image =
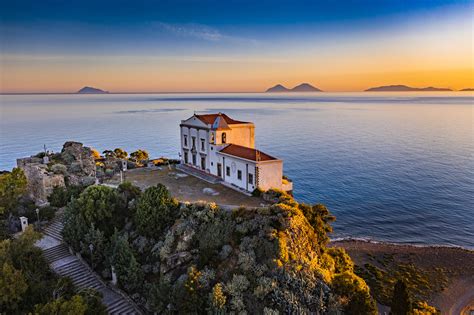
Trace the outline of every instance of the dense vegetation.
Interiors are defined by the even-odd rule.
[[[219,313],[248,311],[268,314],[278,312],[302,313],[315,312],[332,313],[340,311],[349,314],[376,314],[375,303],[363,279],[354,274],[354,266],[350,258],[342,249],[326,247],[330,225],[334,218],[324,206],[299,204],[286,194],[280,196],[280,201],[273,206],[256,209],[241,209],[233,211],[225,211],[213,204],[179,204],[162,184],[149,188],[142,193],[130,183],[124,183],[117,189],[101,186],[88,187],[66,207],[64,238],[77,251],[99,272],[106,278],[111,278],[112,267],[117,277],[119,286],[151,312],[194,313]]]
[[[392,255],[384,254],[382,258],[377,259],[371,255],[370,259],[370,263],[366,263],[362,266],[355,266],[356,273],[365,280],[372,290],[372,294],[379,303],[386,305],[391,306],[391,312],[395,315],[418,314],[423,314],[427,315],[440,313],[435,308],[430,306],[424,301],[434,292],[442,291],[447,285],[447,278],[444,270],[437,268],[428,271],[420,269],[412,263],[400,263],[396,261]]]
[[[36,232],[30,227],[17,239],[11,240],[7,239],[0,242],[0,313],[13,314],[26,314],[30,313],[39,314],[106,314],[105,307],[100,303],[101,297],[95,290],[82,290],[76,293],[73,285],[70,279],[56,276],[50,269],[39,248],[35,247],[34,243],[40,238],[40,234]]]

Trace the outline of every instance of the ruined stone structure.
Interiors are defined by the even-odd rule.
[[[47,198],[52,192],[53,188],[57,186],[61,187],[65,187],[64,175],[60,174],[55,174],[49,171],[47,165],[41,164],[37,162],[32,162],[32,163],[27,160],[31,158],[26,158],[24,159],[18,159],[17,162],[18,166],[23,170],[27,179],[27,192],[28,196],[34,200],[37,204],[41,204],[47,202]]]
[[[23,170],[28,181],[27,194],[38,204],[47,202],[47,198],[51,193],[54,187],[58,186],[63,187],[67,185],[83,185],[87,186],[95,183],[96,177],[96,166],[91,149],[78,142],[66,142],[60,154],[50,154],[48,164],[43,164],[43,159],[39,157],[35,156],[23,158],[17,160],[17,166]]]

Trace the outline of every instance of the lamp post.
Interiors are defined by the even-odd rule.
[[[89,244],[89,248],[91,257],[91,261],[92,269],[94,269],[94,265],[93,254],[94,246],[91,242],[91,244]]]
[[[39,208],[36,208],[35,211],[37,215],[37,225],[38,227],[40,222],[39,217],[39,210],[40,212]]]

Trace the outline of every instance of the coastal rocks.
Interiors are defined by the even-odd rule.
[[[64,175],[60,174],[56,174],[52,172],[49,172],[47,166],[43,164],[35,163],[19,163],[18,165],[24,172],[27,179],[27,195],[31,198],[38,204],[42,204],[47,202],[47,198],[52,192],[54,187],[58,186],[61,187],[65,187]]]

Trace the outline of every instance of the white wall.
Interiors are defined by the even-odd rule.
[[[272,161],[267,161],[259,162],[257,166],[259,170],[258,177],[258,185],[260,189],[264,190],[268,190],[272,188],[281,189],[282,187],[283,165],[283,161],[279,160]]]
[[[254,162],[241,159],[227,155],[219,154],[217,156],[218,160],[223,166],[223,172],[222,177],[225,182],[232,184],[247,191],[252,192],[256,188],[255,181],[255,164]],[[253,183],[248,183],[249,174],[253,174]],[[238,178],[238,171],[240,170],[242,175],[240,181]],[[231,168],[230,169],[230,175],[227,175],[227,167]],[[232,165],[236,165],[233,170]]]

